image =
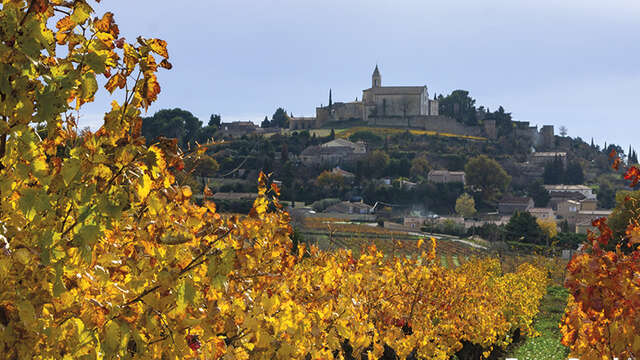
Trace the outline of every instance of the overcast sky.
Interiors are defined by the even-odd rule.
[[[138,35],[167,39],[173,70],[160,72],[159,78],[162,88],[159,99],[149,111],[178,107],[191,111],[206,124],[211,113],[221,113],[223,121],[248,120],[258,122],[281,106],[298,116],[313,116],[317,105],[327,104],[329,87],[333,89],[333,101],[351,101],[362,96],[362,90],[370,87],[372,71],[376,63],[380,66],[383,85],[427,85],[430,93],[447,94],[456,89],[468,90],[477,103],[496,110],[500,104],[518,120],[540,125],[566,126],[570,136],[580,136],[588,142],[593,136],[598,144],[615,142],[625,148],[636,141],[640,108],[640,0],[485,1],[368,0],[224,0],[161,1],[155,0],[106,0],[96,7],[97,12],[113,11],[123,36],[132,41]],[[87,108],[79,125],[95,127],[108,103],[103,91],[98,101]]]

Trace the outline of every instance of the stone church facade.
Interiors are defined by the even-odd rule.
[[[367,122],[369,118],[384,117],[400,117],[430,115],[438,116],[438,101],[429,99],[427,86],[382,86],[381,75],[377,65],[372,75],[372,87],[363,91],[363,119]]]
[[[290,121],[290,129],[307,129],[320,127],[329,122],[352,120],[362,120],[373,125],[379,122],[384,123],[386,121],[375,121],[379,119],[406,119],[411,117],[438,116],[439,105],[437,100],[429,98],[427,86],[382,86],[382,81],[379,69],[376,64],[372,77],[371,88],[363,90],[362,101],[344,102],[333,103],[330,92],[328,106],[316,107],[316,117],[293,117]],[[399,121],[398,124],[405,124],[405,121]]]

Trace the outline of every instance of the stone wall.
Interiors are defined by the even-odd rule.
[[[488,119],[490,120],[485,120],[483,121],[484,131],[486,135],[489,139],[496,139],[497,135],[496,120]]]
[[[416,129],[461,135],[476,136],[485,136],[482,126],[466,126],[458,122],[454,119],[446,116],[423,116],[391,117],[369,117],[369,124],[373,126],[395,127]]]
[[[402,116],[405,114],[413,116],[426,113],[426,109],[422,109],[421,95],[384,95],[376,95],[374,100],[375,100],[376,111],[379,116]]]
[[[363,116],[363,106],[362,102],[351,102],[347,103],[334,103],[330,117],[331,121],[339,121],[355,119],[361,119]]]
[[[541,137],[541,144],[544,148],[549,149],[551,149],[555,147],[554,125],[543,125],[540,131]]]
[[[318,127],[317,123],[317,119],[314,117],[294,117],[289,119],[289,129],[291,130],[295,130],[310,129]]]
[[[355,102],[351,102],[345,103],[339,102],[332,104],[331,109],[327,106],[316,108],[316,126],[320,127],[329,122],[336,121],[341,121],[357,119],[362,119],[364,108],[362,102],[357,101]]]

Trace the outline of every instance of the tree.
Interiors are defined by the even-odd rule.
[[[541,219],[537,219],[537,223],[541,230],[544,236],[547,245],[550,245],[551,241],[556,238],[557,234],[558,234],[557,223],[552,219],[545,220]]]
[[[368,150],[375,148],[381,147],[385,143],[385,139],[378,135],[370,131],[358,131],[349,136],[349,140],[353,142],[362,141],[366,144]]]
[[[210,117],[208,124],[208,126],[210,126],[216,128],[220,128],[222,122],[220,114],[212,114]]]
[[[505,236],[507,240],[535,244],[545,244],[544,234],[539,226],[535,217],[528,212],[516,212],[505,226]]]
[[[543,208],[546,207],[550,200],[550,195],[548,191],[544,187],[540,180],[536,180],[530,184],[528,188],[528,192],[529,196],[531,196],[534,201],[535,207],[539,207]]]
[[[272,117],[271,121],[269,125],[270,127],[287,128],[289,127],[289,121],[290,117],[289,116],[283,108],[278,108],[274,113]]]
[[[465,175],[467,184],[478,189],[482,192],[482,196],[485,201],[492,202],[496,201],[502,192],[506,190],[511,180],[511,178],[500,165],[494,160],[489,158],[485,155],[480,155],[469,160],[465,166]]]
[[[560,134],[563,138],[564,137],[566,136],[568,131],[566,127],[565,126],[561,126],[560,129]]]
[[[469,218],[476,213],[475,204],[473,197],[466,193],[464,193],[456,200],[455,209],[456,213],[460,215],[465,218]]]
[[[477,118],[475,104],[475,100],[469,96],[469,92],[464,90],[454,90],[451,94],[444,97],[441,94],[438,99],[439,101],[439,113],[453,118],[466,125],[477,125]]]
[[[426,179],[430,170],[430,166],[426,156],[418,156],[411,160],[410,175],[415,179]]]
[[[361,175],[362,174],[366,174],[372,177],[380,177],[385,173],[386,169],[390,162],[390,158],[388,154],[380,150],[376,150],[368,153],[365,157],[358,162]]]
[[[213,177],[218,170],[219,169],[219,165],[216,160],[209,156],[205,154],[200,154],[202,155],[189,157],[185,162],[185,169],[183,169],[189,173],[192,173],[198,176],[203,177]]]
[[[484,118],[494,120],[496,121],[496,127],[498,131],[498,136],[507,138],[512,135],[514,127],[513,125],[511,113],[507,113],[501,105],[497,111],[491,112],[487,109],[487,113]]]
[[[287,143],[283,143],[282,145],[281,152],[281,158],[282,162],[287,162],[289,158],[288,146]]]
[[[566,171],[564,174],[564,183],[572,185],[579,185],[584,183],[584,175],[582,167],[578,160],[574,160],[568,162]]]
[[[324,190],[326,195],[328,195],[335,197],[343,192],[345,188],[345,178],[339,174],[335,174],[330,171],[323,171],[316,179],[316,184]]]
[[[202,126],[202,122],[191,113],[182,109],[177,108],[173,109],[164,109],[157,112],[151,117],[143,118],[142,125],[142,134],[150,142],[154,142],[158,137],[177,138],[179,144],[183,149],[187,148],[189,144],[193,144],[198,138],[198,134]]]
[[[544,184],[550,185],[555,184],[561,184],[564,182],[565,176],[564,162],[560,157],[556,156],[553,160],[549,161],[545,164],[544,169],[543,176]]]
[[[269,121],[267,116],[266,115],[264,119],[261,123],[261,128],[266,128],[271,127],[271,125],[270,121]]]
[[[557,242],[559,247],[563,249],[575,250],[583,243],[587,240],[586,234],[579,234],[568,232],[559,232],[557,235]]]

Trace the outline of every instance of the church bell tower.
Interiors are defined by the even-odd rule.
[[[372,75],[372,88],[377,88],[381,87],[381,76],[378,67],[378,65],[377,64]]]

